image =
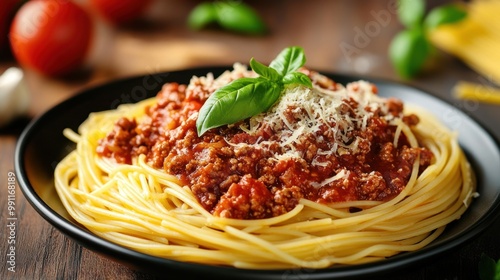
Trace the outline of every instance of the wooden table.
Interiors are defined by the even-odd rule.
[[[9,172],[13,171],[14,151],[16,140],[28,120],[42,113],[59,102],[76,94],[82,90],[117,78],[208,65],[226,65],[238,61],[246,63],[252,57],[263,62],[269,62],[283,48],[292,45],[304,46],[310,68],[333,72],[364,75],[368,77],[391,79],[417,86],[445,100],[475,118],[500,139],[500,111],[498,106],[460,101],[452,97],[451,89],[458,80],[481,81],[486,80],[454,58],[445,55],[437,66],[411,81],[401,81],[391,67],[386,55],[389,41],[402,27],[393,12],[393,1],[254,1],[250,2],[264,18],[270,29],[270,34],[260,37],[244,36],[216,30],[196,31],[188,30],[185,23],[186,16],[197,1],[166,0],[160,2],[151,14],[154,22],[139,23],[126,28],[113,28],[101,24],[99,30],[89,69],[65,79],[53,79],[41,76],[28,70],[24,72],[31,96],[31,104],[27,116],[0,130],[0,209],[3,224],[0,228],[2,260],[6,258],[8,229],[5,225],[8,216],[6,202]],[[136,271],[106,259],[78,245],[57,231],[38,215],[17,187],[15,200],[16,230],[16,273],[8,272],[5,260],[0,266],[0,279],[154,279],[149,273]],[[478,263],[482,252],[496,259],[500,259],[500,220],[495,224],[475,240],[442,257],[424,265],[406,271],[407,275],[388,275],[392,279],[477,279]],[[11,66],[17,66],[12,59],[4,59],[0,64],[0,72]]]

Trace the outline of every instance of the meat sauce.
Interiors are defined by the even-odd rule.
[[[239,219],[259,219],[277,216],[292,210],[302,198],[325,204],[344,201],[361,200],[387,201],[400,193],[409,180],[415,160],[419,158],[419,172],[423,171],[431,162],[433,154],[425,147],[411,148],[403,134],[399,137],[397,147],[393,145],[397,126],[389,124],[386,117],[379,112],[374,113],[366,120],[366,128],[350,130],[348,142],[360,138],[356,152],[328,153],[321,152],[331,148],[331,143],[339,140],[332,134],[328,125],[322,125],[313,134],[303,135],[294,147],[301,157],[275,157],[285,150],[270,125],[263,124],[253,133],[249,133],[236,124],[212,129],[198,138],[196,127],[196,119],[199,109],[214,89],[200,80],[194,79],[189,86],[175,83],[167,83],[157,96],[157,102],[146,109],[146,116],[139,121],[124,117],[117,121],[112,131],[98,143],[97,153],[101,156],[112,158],[121,163],[132,163],[132,158],[145,153],[148,164],[176,176],[191,189],[205,209],[218,216]],[[403,116],[403,103],[395,99],[386,99],[388,114],[399,117],[410,126],[416,125],[419,121],[416,115]],[[340,86],[335,82],[312,71],[304,70],[318,87],[334,90]],[[359,105],[354,99],[347,99],[345,103],[345,114],[353,114],[349,110]],[[297,108],[290,107],[284,114],[286,118],[293,121]],[[255,144],[266,142],[265,146]]]

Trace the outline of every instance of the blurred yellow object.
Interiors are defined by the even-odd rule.
[[[500,19],[499,15],[500,11],[500,0],[478,1],[473,2],[467,6],[468,16],[464,19],[456,23],[442,25],[429,32],[429,37],[432,43],[439,48],[458,57],[481,74],[488,78],[492,78],[495,83],[500,84],[500,69],[499,65],[500,61]]]
[[[500,85],[500,0],[482,0],[470,2],[466,7],[468,13],[466,18],[456,23],[442,25],[434,29],[429,32],[429,38],[433,44],[444,51],[456,56],[466,63],[473,69],[495,84]],[[456,89],[459,98],[465,98],[488,102],[500,103],[500,90],[478,84],[460,83]]]
[[[485,85],[474,83],[460,81],[454,88],[454,93],[457,98],[471,100],[475,100],[488,103],[496,104],[500,104],[500,89]]]

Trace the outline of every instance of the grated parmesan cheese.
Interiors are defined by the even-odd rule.
[[[302,86],[294,86],[286,88],[279,100],[269,111],[250,118],[247,123],[241,124],[239,128],[250,135],[255,135],[265,126],[269,126],[275,135],[278,142],[283,149],[283,153],[274,155],[276,160],[293,159],[299,159],[303,158],[303,153],[298,151],[297,147],[304,144],[304,141],[311,137],[327,145],[328,149],[318,151],[317,155],[340,155],[348,153],[356,154],[360,138],[352,136],[352,132],[358,130],[366,130],[369,120],[378,109],[383,115],[388,112],[385,100],[373,92],[373,85],[365,81],[358,81],[349,84],[344,87],[340,86],[338,90],[329,90],[316,86],[309,88]],[[251,144],[238,143],[238,147],[251,146],[255,148],[264,148],[268,143],[263,142]],[[323,133],[330,133],[336,141],[325,143]],[[311,164],[324,167],[328,164],[315,159]],[[351,99],[358,104],[356,108],[352,108],[349,104]],[[350,113],[344,111],[348,108]],[[326,126],[327,132],[323,131]]]
[[[343,179],[347,179],[349,176],[351,171],[347,171],[344,169],[342,169],[342,170],[335,175],[335,176],[328,178],[324,180],[320,183],[316,183],[314,182],[310,184],[315,188],[319,188],[329,184],[337,180]]]

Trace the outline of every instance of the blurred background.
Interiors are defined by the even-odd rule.
[[[17,138],[28,122],[60,102],[82,91],[116,79],[203,66],[231,65],[235,62],[248,63],[251,56],[267,65],[286,46],[302,46],[307,56],[306,67],[324,72],[356,75],[364,79],[381,78],[416,86],[444,100],[475,118],[499,139],[499,96],[496,81],[500,80],[500,38],[499,1],[458,1],[336,0],[278,0],[274,1],[256,0],[203,1],[199,0],[41,0],[0,0],[0,91],[0,170],[13,170],[13,156]],[[17,201],[26,217],[19,230],[19,264],[24,271],[16,276],[44,275],[48,278],[114,278],[118,275],[122,279],[148,278],[147,274],[132,271],[115,263],[106,263],[97,255],[70,242],[35,213],[22,196],[18,194]],[[461,273],[474,277],[481,250],[498,259],[500,253],[487,247],[498,231],[486,233],[481,240],[462,250],[453,264],[465,264],[453,272],[444,272],[435,266],[417,270],[418,275],[438,274],[440,279],[474,279],[460,277]],[[30,250],[51,239],[57,250],[40,249],[31,255]],[[68,255],[79,260],[77,264],[66,260]],[[0,182],[5,182],[6,171],[1,172]],[[39,264],[41,256],[50,263]]]
[[[25,115],[31,117],[41,113],[55,104],[84,89],[118,78],[201,66],[230,65],[235,62],[247,63],[251,57],[268,64],[285,46],[298,45],[305,49],[308,67],[324,71],[386,78],[419,85],[427,90],[441,94],[452,102],[459,102],[451,97],[452,80],[467,80],[480,81],[482,78],[456,57],[439,49],[433,51],[438,54],[427,60],[422,70],[408,78],[400,75],[389,58],[389,48],[396,35],[411,28],[402,23],[399,17],[397,0],[356,1],[288,1],[232,0],[228,1],[160,0],[135,1],[73,0],[91,19],[87,22],[67,7],[67,0],[51,0],[35,7],[24,7],[16,16],[16,11],[26,1],[16,0],[2,0],[2,31],[0,73],[13,66],[24,70],[24,79],[28,89],[30,105]],[[224,3],[231,8],[218,13],[229,15],[237,13],[234,17],[221,25],[217,19],[210,19],[210,11],[200,6],[207,3],[217,5]],[[465,2],[437,1],[417,1],[425,4],[421,22],[435,8],[452,4],[465,5]],[[68,52],[55,62],[44,58],[53,57],[63,51]],[[60,61],[77,61],[57,70]],[[88,45],[87,50],[75,49],[74,44]],[[36,37],[15,41],[24,34]],[[407,9],[413,14],[418,13],[418,6]],[[410,51],[408,56],[421,57],[421,54]],[[14,17],[16,26],[8,32]],[[66,32],[62,39],[56,34]],[[190,16],[197,16],[198,20],[190,20]],[[57,42],[46,46],[50,40]],[[83,32],[88,38],[82,40]],[[418,41],[414,45],[418,50]],[[483,77],[486,82],[490,77]]]

